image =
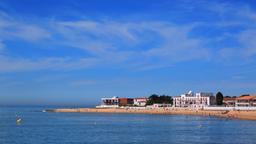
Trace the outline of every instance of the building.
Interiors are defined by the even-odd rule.
[[[229,98],[224,98],[223,100],[223,104],[227,107],[234,107],[236,104],[236,98],[235,97],[231,98],[227,97]]]
[[[133,99],[129,98],[123,98],[113,97],[111,98],[101,98],[101,105],[96,107],[99,108],[108,108],[108,107],[110,108],[124,106],[132,106],[133,104]]]
[[[101,105],[99,106],[96,107],[119,107],[119,98],[117,97],[113,97],[111,98],[101,98]]]
[[[135,106],[146,106],[146,104],[148,100],[148,98],[134,98],[133,101]]]
[[[133,104],[134,103],[132,98],[118,98],[119,102],[119,106],[132,106]]]
[[[241,96],[237,98],[236,97],[236,101],[235,106],[240,107],[249,107],[256,106],[256,96]]]
[[[190,91],[186,94],[182,94],[181,96],[177,96],[172,99],[174,100],[173,102],[175,107],[202,107],[211,105],[215,104],[215,96],[214,98],[213,93],[204,92],[200,92],[195,94],[191,91]]]

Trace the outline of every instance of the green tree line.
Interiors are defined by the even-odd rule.
[[[156,103],[161,104],[173,104],[173,101],[172,96],[164,95],[151,94],[153,95],[149,96],[149,100],[147,101],[146,105],[152,105]]]

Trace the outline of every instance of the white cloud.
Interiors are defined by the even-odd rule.
[[[202,47],[202,43],[200,40],[191,38],[188,36],[190,31],[193,27],[193,25],[181,26],[174,25],[170,23],[161,21],[145,22],[121,22],[105,21],[101,22],[93,21],[76,21],[71,22],[56,22],[54,27],[57,27],[57,32],[60,33],[63,38],[63,44],[78,48],[83,49],[104,59],[109,57],[113,58],[114,56],[116,61],[129,60],[134,59],[135,61],[138,57],[142,57],[145,59],[149,59],[155,57],[163,59],[162,61],[166,61],[166,60],[170,63],[189,60],[194,59],[206,59],[210,56],[208,50]],[[153,45],[149,45],[144,49],[140,49],[140,45],[144,45],[152,42],[158,42],[154,39],[161,41],[159,44]],[[116,58],[121,58],[122,56],[122,60]],[[146,67],[152,67],[151,65]]]
[[[86,86],[96,84],[97,82],[93,80],[75,80],[77,81],[73,81],[69,84],[72,86]]]
[[[112,53],[112,52],[121,50],[127,45],[131,45],[136,43],[136,39],[134,34],[128,31],[132,29],[125,23],[121,23],[109,21],[98,22],[96,21],[74,21],[62,22],[56,21],[58,22],[53,22],[53,26],[56,31],[55,32],[60,38],[59,43],[64,45],[82,49],[87,51],[98,56],[106,55]]]
[[[0,37],[2,40],[6,40],[6,39],[10,40],[14,40],[16,38],[22,39],[28,41],[35,41],[50,38],[51,36],[51,32],[47,30],[41,25],[28,23],[24,21],[17,20],[6,14],[2,12],[0,12]]]
[[[0,72],[8,72],[25,71],[44,70],[44,69],[57,70],[70,70],[87,68],[97,64],[99,62],[97,59],[89,58],[74,59],[68,58],[44,58],[33,60],[35,59],[16,58],[12,58],[1,56],[0,57]]]
[[[217,54],[221,57],[220,61],[223,62],[223,61],[235,64],[242,63],[246,63],[251,62],[254,57],[256,54],[256,39],[255,37],[256,33],[256,29],[249,29],[245,30],[235,36],[236,40],[241,46],[224,48],[220,49]]]
[[[36,41],[38,40],[50,38],[51,34],[46,30],[37,26],[29,25],[20,25],[22,26],[17,26],[15,30],[13,30],[15,31],[10,33],[6,32],[11,36],[18,37],[18,38],[30,41]]]
[[[224,33],[217,31],[219,36],[211,39],[207,37],[204,40],[214,42],[214,44],[223,45],[223,47],[216,49],[215,54],[221,59],[217,59],[220,63],[226,62],[229,64],[244,64],[252,62],[256,53],[256,41],[255,37],[256,31],[256,12],[252,9],[250,5],[244,4],[237,5],[229,3],[214,3],[208,8],[212,11],[219,16],[218,21],[211,23],[204,23],[201,25],[207,25],[212,27],[217,28],[223,31]],[[227,47],[226,44],[231,45]]]
[[[159,25],[161,26],[151,28],[156,28],[155,30],[162,36],[164,40],[163,44],[156,48],[150,49],[150,50],[143,53],[147,56],[154,56],[163,58],[167,58],[167,59],[170,63],[175,62],[184,61],[194,59],[207,59],[209,56],[209,51],[203,47],[201,39],[189,38],[189,33],[191,29],[191,27],[181,27],[165,25]]]
[[[246,76],[242,75],[236,75],[232,76],[232,79],[237,80],[241,80],[246,78]]]
[[[164,21],[155,21],[129,22],[107,21],[69,21],[65,22],[61,21],[53,21],[45,26],[48,30],[47,31],[39,25],[26,25],[22,23],[19,27],[14,21],[13,24],[3,26],[6,27],[10,27],[12,31],[6,31],[2,29],[11,39],[20,38],[28,41],[32,41],[46,39],[50,42],[60,46],[63,46],[85,50],[88,53],[93,54],[94,60],[91,65],[97,64],[99,66],[107,64],[107,65],[123,67],[124,65],[128,68],[146,69],[155,68],[168,67],[174,63],[182,61],[186,61],[196,59],[209,59],[209,51],[202,46],[202,42],[198,39],[190,38],[189,34],[193,27],[193,25],[178,26]],[[23,70],[50,69],[54,69],[57,67],[65,68],[71,65],[72,69],[79,69],[85,67],[78,64],[84,60],[82,57],[76,65],[65,58],[59,58],[55,59],[49,58],[42,58],[35,61],[31,59],[27,58],[17,60],[9,57],[4,57],[1,63],[2,67],[0,71]],[[51,37],[51,35],[55,35],[57,37]],[[158,61],[154,61],[153,59],[158,59]],[[100,62],[94,63],[95,60]],[[151,45],[150,43],[156,43]],[[148,45],[145,47],[142,45]]]
[[[239,35],[239,39],[240,43],[242,43],[245,48],[244,49],[246,50],[244,51],[246,56],[252,56],[256,54],[256,39],[255,37],[256,33],[256,29],[252,29],[244,31]]]
[[[104,38],[107,39],[113,37],[118,37],[125,38],[129,40],[133,40],[135,39],[133,35],[129,30],[132,27],[129,27],[129,23],[122,23],[110,21],[91,21],[86,20],[82,21],[74,21],[60,22],[56,22],[55,24],[60,31],[73,32],[71,33],[82,34],[90,34],[95,36],[98,38],[106,37]]]
[[[0,52],[3,51],[4,47],[5,47],[4,43],[0,40]]]

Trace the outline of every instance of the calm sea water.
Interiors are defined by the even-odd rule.
[[[0,144],[130,144],[134,143],[143,144],[223,144],[256,144],[256,121],[234,120],[229,120],[218,118],[210,117],[171,115],[154,115],[132,114],[114,114],[92,113],[41,113],[42,107],[0,107]],[[20,125],[16,125],[16,115],[23,117],[23,123]]]

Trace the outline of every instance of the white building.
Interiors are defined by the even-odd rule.
[[[211,105],[215,104],[215,96],[214,98],[213,93],[204,92],[200,92],[195,94],[191,91],[190,90],[187,94],[183,94],[180,96],[174,97],[173,99],[173,103],[175,107],[202,107]]]
[[[117,97],[114,97],[110,98],[101,98],[101,105],[100,106],[96,106],[96,108],[108,108],[119,107],[119,98]]]
[[[137,106],[146,106],[146,102],[148,101],[148,98],[136,98],[132,99],[134,100],[134,105]]]

